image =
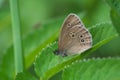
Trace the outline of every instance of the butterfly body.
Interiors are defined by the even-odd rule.
[[[58,51],[57,49],[56,54],[63,56],[71,55],[80,53],[90,48],[91,48],[92,44],[92,38],[90,33],[84,26],[82,22],[78,16],[72,13],[68,15],[63,24],[61,30],[59,39],[58,44]]]

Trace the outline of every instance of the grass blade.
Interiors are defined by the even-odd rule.
[[[22,66],[24,66],[23,63],[23,55],[22,42],[21,35],[20,22],[19,13],[18,0],[10,0],[10,7],[11,11],[12,23],[13,37],[13,39],[14,43],[13,41],[14,45],[14,53],[15,67],[15,74],[20,73],[18,72],[22,72],[24,67]]]

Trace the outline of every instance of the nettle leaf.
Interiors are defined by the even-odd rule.
[[[61,71],[59,72],[50,78],[49,80],[62,80],[62,75],[63,71]]]
[[[37,80],[35,77],[27,72],[20,72],[22,73],[18,73],[15,79],[16,80]]]
[[[35,63],[35,70],[39,77],[40,76],[44,76],[47,70],[48,70],[52,68],[65,61],[71,58],[72,57],[67,57],[63,58],[60,56],[53,55],[55,54],[53,52],[57,49],[58,43],[57,42],[53,42],[55,43],[51,44],[44,49],[42,51],[37,57]]]
[[[120,58],[109,58],[103,59],[97,58],[99,59],[90,59],[82,61],[83,60],[81,60],[74,62],[70,65],[66,67],[63,71],[63,73],[62,80],[120,80]]]
[[[112,36],[112,35],[116,33],[117,34],[116,30],[115,29],[111,23],[109,22],[105,23],[97,24],[96,25],[91,27],[90,31],[92,35],[93,41],[93,45],[99,42],[100,41],[101,41]]]
[[[91,27],[90,32],[92,33],[93,37],[93,47],[90,49],[84,52],[80,55],[79,55],[64,57],[54,55],[54,53],[53,53],[58,47],[57,48],[58,44],[57,42],[56,44],[56,42],[51,45],[51,44],[40,52],[40,53],[36,58],[34,66],[35,66],[35,70],[37,74],[40,78],[44,80],[44,79],[48,79],[58,72],[62,70],[65,66],[72,64],[70,63],[77,61],[75,60],[79,60],[83,58],[100,47],[101,46],[105,44],[114,38],[118,36],[114,28],[111,23],[100,23],[102,24],[98,24],[95,26]]]
[[[119,27],[120,23],[120,0],[106,0],[108,4],[109,4],[111,8],[111,12],[110,13],[111,19],[113,23],[113,25],[114,25],[116,29],[119,33],[120,35],[120,25]]]

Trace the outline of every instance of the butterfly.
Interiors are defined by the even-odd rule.
[[[87,50],[92,47],[92,37],[89,31],[87,30],[89,29],[86,29],[83,23],[77,15],[73,13],[70,13],[66,18],[63,23],[60,33],[58,44],[58,51],[57,49],[54,53],[58,55],[65,56],[70,55],[79,54]]]

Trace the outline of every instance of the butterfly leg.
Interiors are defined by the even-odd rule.
[[[55,50],[54,53],[55,55],[59,55],[60,54],[59,50]]]
[[[62,57],[66,57],[67,55],[67,54],[64,50],[61,54]]]

